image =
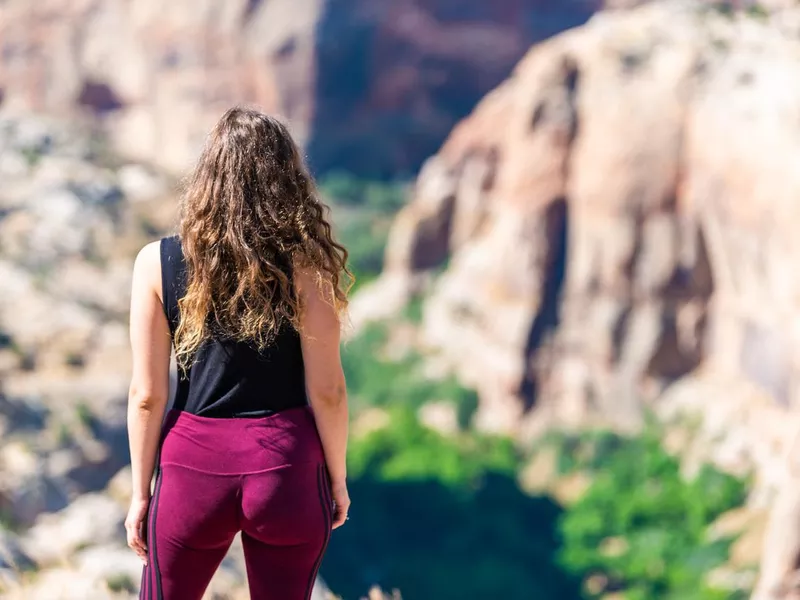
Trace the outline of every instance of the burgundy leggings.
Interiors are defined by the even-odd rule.
[[[331,500],[328,476],[318,435],[311,410],[307,407],[289,409],[267,417],[222,419],[203,417],[171,410],[165,424],[155,487],[146,524],[146,539],[149,555],[148,564],[143,571],[140,600],[200,600],[236,533],[241,531],[250,592],[252,600],[308,600],[320,563],[331,533]]]

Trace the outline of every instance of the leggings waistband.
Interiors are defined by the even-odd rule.
[[[311,407],[305,406],[284,410],[265,417],[249,418],[210,418],[172,409],[166,416],[162,438],[160,462],[161,466],[176,465],[208,473],[231,475],[259,472],[304,463],[318,463],[323,461],[323,454]]]

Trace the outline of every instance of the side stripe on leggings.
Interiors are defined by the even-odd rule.
[[[156,532],[155,527],[157,510],[161,484],[161,468],[157,467],[155,488],[149,509],[147,525],[147,533],[145,541],[148,548],[148,561],[147,565],[143,570],[142,582],[139,596],[140,600],[163,600],[163,595],[161,587],[161,579],[160,572],[158,568],[158,561],[156,547]]]
[[[313,585],[320,566],[321,561],[327,546],[331,533],[331,527],[332,523],[331,516],[331,503],[326,489],[324,471],[326,465],[322,464],[317,467],[317,480],[319,497],[325,526],[324,539],[308,580],[305,596],[305,600],[309,600],[313,589]]]
[[[154,522],[152,498],[146,518],[146,528],[144,536],[144,541],[147,548],[147,555],[148,559],[147,564],[143,569],[143,579],[139,597],[140,600],[152,600],[152,553],[151,542],[153,537],[152,532],[153,520]]]
[[[140,586],[139,600],[148,600],[148,592],[149,566],[143,566],[142,571],[142,576]],[[148,526],[149,529],[149,523]]]
[[[158,564],[157,540],[156,525],[156,517],[162,480],[162,468],[159,466],[157,471],[156,480],[152,502],[151,521],[152,519],[151,530],[152,535],[149,542],[151,550],[151,560],[153,572],[153,577],[155,581],[156,600],[163,600],[163,595],[161,581],[161,575]]]

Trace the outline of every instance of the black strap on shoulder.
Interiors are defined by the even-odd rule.
[[[162,304],[173,335],[179,323],[179,315],[178,300],[185,292],[185,263],[179,237],[177,236],[161,238],[160,245],[162,288]]]

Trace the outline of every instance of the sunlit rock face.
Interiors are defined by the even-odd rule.
[[[794,425],[787,411],[798,404],[798,372],[800,279],[794,267],[800,258],[798,193],[800,189],[800,140],[793,125],[800,121],[800,80],[794,75],[800,50],[793,28],[795,12],[731,14],[692,3],[667,3],[598,15],[586,25],[533,48],[507,80],[488,95],[421,170],[412,202],[399,215],[390,236],[383,279],[371,293],[378,298],[383,281],[396,299],[412,293],[422,273],[437,279],[425,304],[422,328],[426,344],[448,358],[456,371],[481,391],[480,423],[487,428],[516,431],[545,422],[584,423],[599,419],[634,425],[648,409],[668,411],[712,407],[733,426],[723,433],[734,437],[725,454],[728,464],[770,463],[785,447]],[[690,381],[706,378],[747,383],[734,388],[738,402],[691,390]],[[760,418],[742,422],[742,406],[760,406]],[[694,378],[665,396],[664,389],[691,372]]]
[[[777,499],[764,542],[757,600],[794,597],[800,539],[794,532],[800,515],[798,449],[800,386],[800,236],[800,144],[799,13],[796,8],[745,6],[739,11],[688,2],[667,2],[596,16],[586,25],[533,48],[506,81],[490,92],[421,170],[411,203],[398,215],[390,235],[383,276],[354,302],[365,320],[397,313],[414,294],[425,295],[421,333],[424,345],[479,391],[478,427],[517,434],[522,441],[550,426],[637,425],[652,411],[667,423],[690,472],[708,459],[733,472],[754,474],[750,505],[762,509]]]

